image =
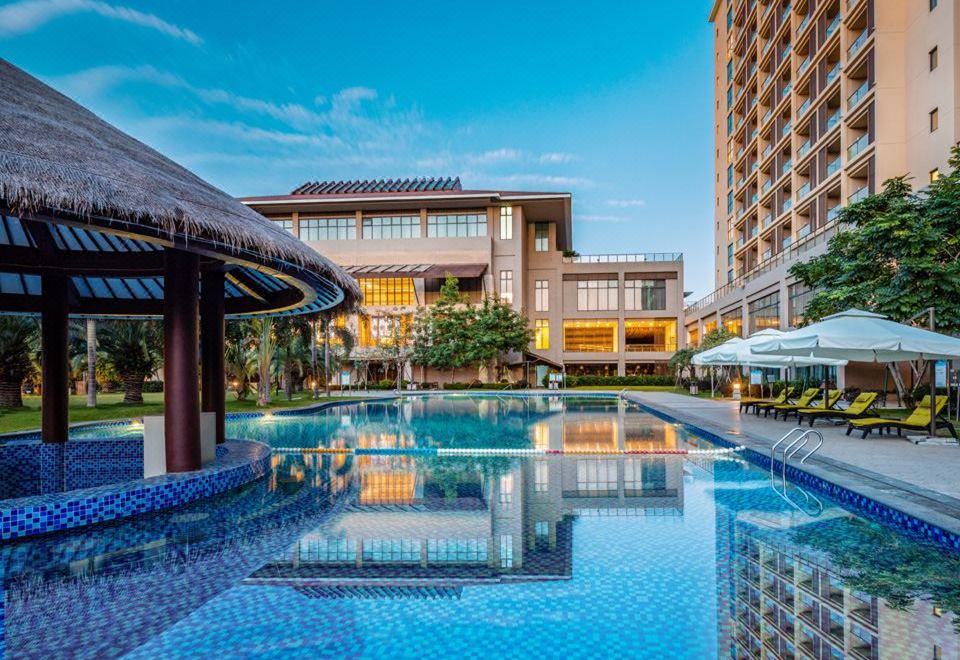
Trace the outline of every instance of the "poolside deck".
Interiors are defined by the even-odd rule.
[[[845,436],[845,427],[821,421],[813,426],[823,434],[825,441],[819,452],[803,466],[807,471],[853,490],[882,503],[956,533],[960,533],[960,446],[917,446],[901,437],[872,435],[863,440],[858,435]],[[787,422],[738,413],[739,403],[728,400],[712,400],[665,392],[630,392],[629,398],[667,413],[678,419],[765,453],[784,433],[797,426],[795,418]]]

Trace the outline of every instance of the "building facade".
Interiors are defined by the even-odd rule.
[[[791,264],[821,253],[835,230],[839,208],[878,191],[885,179],[908,174],[918,189],[946,170],[950,148],[957,143],[958,2],[946,0],[717,0],[709,18],[714,27],[715,131],[715,291],[687,307],[685,336],[694,345],[705,333],[721,325],[742,336],[767,327],[786,329],[799,324],[812,292],[789,278]]]
[[[458,178],[381,181],[311,182],[285,195],[246,198],[242,201],[284,227],[356,276],[364,293],[363,312],[347,320],[358,336],[357,359],[375,359],[378,345],[390,339],[395,322],[411,323],[417,308],[435,303],[446,275],[453,275],[473,303],[488,295],[497,295],[527,317],[535,336],[526,354],[513,359],[514,377],[540,381],[548,370],[616,375],[666,372],[666,363],[682,342],[683,312],[682,254],[579,255],[573,251],[570,193],[464,190]],[[444,374],[424,374],[422,379],[433,383],[444,379]]]

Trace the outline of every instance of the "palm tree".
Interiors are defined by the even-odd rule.
[[[257,355],[254,346],[254,329],[252,321],[240,320],[228,322],[226,326],[225,355],[225,367],[228,380],[232,382],[237,400],[245,400],[249,392],[251,378],[255,372]]]
[[[23,406],[21,391],[23,381],[30,374],[34,367],[31,358],[36,348],[38,333],[38,324],[33,318],[19,316],[0,316],[0,408],[18,408]]]
[[[160,364],[162,349],[162,336],[157,323],[149,321],[116,321],[106,324],[101,330],[99,343],[105,361],[120,377],[123,383],[124,394],[123,403],[143,403],[143,384],[146,377],[154,373]]]
[[[267,317],[254,319],[251,323],[256,339],[256,360],[258,380],[257,395],[257,406],[268,406],[271,401],[270,391],[272,378],[272,366],[276,343],[273,331],[274,319]]]
[[[93,319],[86,319],[86,341],[87,363],[87,407],[96,407],[97,403],[97,387],[96,372],[97,350],[97,336],[96,321]]]

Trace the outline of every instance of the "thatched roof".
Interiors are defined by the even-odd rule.
[[[361,297],[355,280],[340,268],[277,225],[154,150],[97,117],[93,113],[8,62],[0,58],[0,202],[15,212],[62,212],[81,219],[106,218],[132,223],[154,232],[158,229],[171,237],[215,241],[217,251],[241,258],[259,256],[286,272],[306,269],[333,281],[343,289],[347,304]]]

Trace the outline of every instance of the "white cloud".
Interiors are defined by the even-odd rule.
[[[541,154],[538,161],[543,164],[563,164],[573,162],[577,158],[572,154],[561,152],[552,152]]]
[[[524,174],[477,176],[476,178],[500,185],[525,184],[530,184],[544,186],[552,188],[570,188],[574,187],[587,188],[595,185],[592,180],[580,177],[558,176],[535,173]]]
[[[607,201],[609,205],[618,208],[631,208],[642,207],[646,205],[646,201],[641,199],[612,199]]]
[[[519,160],[522,156],[522,151],[512,148],[499,148],[466,157],[469,162],[480,165],[514,161]]]
[[[629,221],[627,218],[620,216],[596,214],[578,214],[573,217],[577,220],[592,223],[625,223]]]
[[[29,33],[58,18],[72,14],[92,13],[103,17],[149,28],[171,37],[183,40],[195,45],[202,43],[202,39],[192,31],[165,21],[157,16],[126,7],[113,5],[97,0],[22,0],[0,8],[0,35],[13,36]]]

